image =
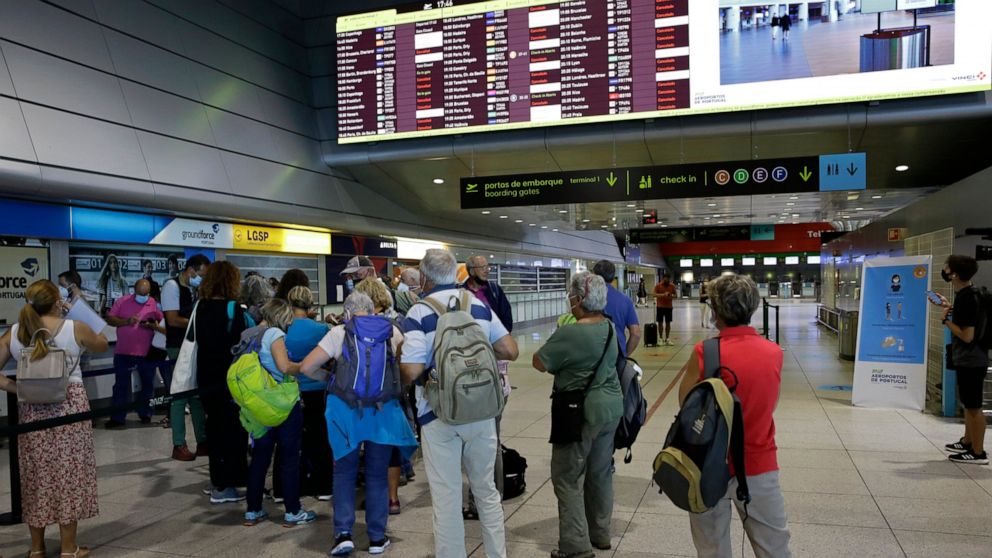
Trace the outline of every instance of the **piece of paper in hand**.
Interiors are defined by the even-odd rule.
[[[107,326],[107,322],[87,304],[81,300],[76,300],[72,305],[66,315],[66,318],[76,321],[80,321],[90,326],[93,331],[98,334],[102,332]]]

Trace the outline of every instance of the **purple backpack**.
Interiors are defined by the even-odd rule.
[[[381,408],[383,403],[401,398],[402,386],[399,365],[390,343],[393,333],[393,323],[383,316],[355,316],[345,324],[345,334],[341,357],[335,364],[333,380],[328,383],[328,392],[336,396],[354,408],[374,407]]]

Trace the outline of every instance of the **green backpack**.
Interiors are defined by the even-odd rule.
[[[286,420],[300,398],[299,385],[292,376],[284,375],[284,381],[279,382],[261,365],[258,354],[262,338],[267,328],[259,326],[243,331],[240,344],[231,349],[236,358],[229,368],[227,375],[227,384],[233,398],[240,408],[240,420],[245,429],[256,439],[265,435],[269,428],[280,425]]]

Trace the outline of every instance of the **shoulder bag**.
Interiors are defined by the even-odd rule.
[[[67,397],[67,389],[69,376],[74,366],[70,361],[69,353],[55,344],[55,339],[67,321],[64,320],[53,335],[47,328],[40,328],[33,333],[27,346],[21,348],[18,354],[16,388],[19,402],[31,404],[51,404],[64,402]],[[31,359],[37,336],[43,332],[49,335],[47,342],[48,350],[46,355],[37,359]]]
[[[197,360],[196,327],[195,325],[198,305],[198,300],[191,313],[187,327],[174,367],[170,389],[170,393],[174,394],[192,390],[197,388],[196,364]]]
[[[560,391],[554,390],[551,395],[552,402],[551,415],[551,431],[549,443],[554,444],[567,444],[582,441],[582,430],[585,422],[584,413],[584,402],[588,391],[591,387],[598,373],[607,352],[613,341],[614,334],[612,324],[607,320],[609,328],[608,335],[602,354],[593,368],[588,381],[583,389],[577,389]]]

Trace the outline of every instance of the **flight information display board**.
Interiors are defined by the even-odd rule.
[[[992,20],[992,1],[959,0],[948,13],[934,19],[931,34],[935,52],[928,67],[866,73],[858,67],[860,37],[875,30],[876,16],[856,12],[835,23],[814,23],[796,13],[790,36],[775,42],[770,23],[773,14],[722,0],[592,0],[561,2],[540,0],[438,0],[340,18],[336,22],[337,54],[338,142],[345,143],[578,123],[984,90],[990,88],[992,30],[982,23]],[[887,16],[893,25],[902,25],[905,15]],[[769,36],[758,48],[752,44],[761,32]],[[806,58],[806,64],[793,64],[798,55]]]

